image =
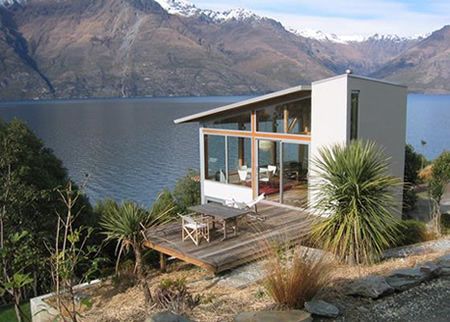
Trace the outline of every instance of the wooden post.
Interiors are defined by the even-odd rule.
[[[245,155],[244,148],[244,138],[238,138],[238,161],[239,167],[242,167],[244,164],[244,153]]]
[[[166,257],[164,253],[160,253],[160,268],[161,272],[166,272]]]
[[[205,179],[210,179],[208,178],[209,174],[208,162],[209,158],[208,141],[208,135],[204,135],[204,152],[203,150],[204,156],[204,169]]]
[[[284,131],[282,132],[287,133],[289,132],[289,112],[287,106],[287,104],[284,108],[284,113],[283,117],[284,123],[283,121],[284,125]]]

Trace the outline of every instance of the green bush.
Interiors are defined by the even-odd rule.
[[[173,197],[180,211],[184,212],[188,207],[200,204],[201,200],[200,193],[200,185],[199,174],[193,170],[189,170],[187,175],[178,180],[174,189],[173,193]]]
[[[441,218],[442,222],[442,233],[445,234],[450,234],[450,213],[444,213]]]
[[[439,204],[444,193],[446,185],[450,182],[450,151],[445,151],[433,162],[432,169],[432,177],[429,183],[429,188],[432,198]]]
[[[423,222],[411,219],[409,220],[405,220],[400,223],[398,227],[399,233],[399,238],[396,245],[397,247],[419,243],[425,241],[429,239],[429,234],[427,231],[426,224]]]
[[[405,152],[404,184],[403,191],[403,211],[407,212],[415,209],[416,203],[418,198],[415,190],[415,186],[420,183],[420,179],[418,175],[419,172],[428,162],[425,157],[421,154],[417,153],[411,145],[406,145]]]
[[[158,197],[154,202],[152,205],[152,211],[155,213],[161,213],[165,211],[167,209],[173,209],[167,214],[170,216],[174,217],[176,216],[178,211],[179,211],[178,207],[176,204],[171,192],[167,189],[165,188],[159,193]]]

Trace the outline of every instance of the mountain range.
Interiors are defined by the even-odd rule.
[[[201,9],[183,0],[0,0],[0,100],[17,99],[198,95],[226,95],[259,94],[313,81],[341,73],[350,68],[357,74],[371,76],[406,84],[413,92],[450,93],[450,25],[422,37],[404,38],[396,36],[376,35],[361,39],[342,39],[337,36],[303,30],[290,30],[274,19],[262,17],[241,8],[222,12]]]

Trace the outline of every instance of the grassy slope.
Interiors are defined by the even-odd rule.
[[[0,307],[0,322],[13,322],[17,321],[14,308],[12,305],[8,305],[10,306],[6,306]],[[29,317],[31,319],[30,303],[28,302],[21,305],[22,309]]]

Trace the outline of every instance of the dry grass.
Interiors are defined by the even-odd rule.
[[[267,258],[265,266],[265,277],[263,281],[263,286],[276,303],[282,307],[291,308],[302,308],[305,302],[311,299],[323,288],[329,284],[333,263],[322,254],[307,248],[296,247],[283,252],[281,252],[277,246],[271,245],[267,245]]]
[[[431,164],[420,170],[418,175],[421,180],[425,182],[427,182],[431,179],[432,175],[432,166]]]
[[[275,309],[274,302],[261,285],[257,283],[241,289],[234,288],[212,277],[210,273],[181,263],[169,265],[170,272],[163,274],[155,273],[148,282],[154,287],[159,284],[161,280],[169,278],[174,279],[185,278],[189,290],[192,294],[201,296],[200,304],[187,314],[193,321],[208,322],[223,322],[232,321],[237,313],[245,311],[257,311]],[[100,321],[145,321],[145,318],[156,310],[146,311],[142,290],[138,287],[121,288],[108,281],[92,291],[93,308],[84,313],[83,321],[89,322]],[[419,256],[413,256],[403,259],[395,259],[382,262],[376,265],[364,266],[331,265],[333,269],[330,273],[330,285],[318,293],[318,297],[333,299],[343,295],[342,287],[346,285],[350,279],[356,279],[371,274],[387,274],[396,269],[406,267],[413,267],[418,264],[433,260],[444,254],[437,252]],[[346,298],[345,300],[358,301],[358,299]]]

